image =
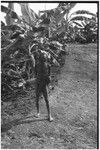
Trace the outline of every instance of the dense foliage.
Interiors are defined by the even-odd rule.
[[[1,11],[5,13],[6,13],[6,24],[2,22],[1,23],[1,59],[2,83],[2,94],[11,92],[15,92],[19,89],[23,87],[24,90],[25,88],[25,84],[34,80],[34,72],[33,63],[30,54],[33,53],[33,58],[35,53],[37,56],[38,54],[36,51],[36,46],[43,56],[44,57],[48,57],[48,60],[51,65],[54,63],[62,65],[61,64],[61,56],[66,54],[65,47],[66,47],[66,43],[71,42],[79,42],[83,43],[96,42],[97,40],[97,31],[98,27],[97,20],[97,15],[91,13],[86,11],[78,11],[74,13],[69,16],[69,13],[72,8],[77,4],[75,3],[60,3],[57,8],[50,10],[42,11],[41,10],[39,15],[38,15],[29,7],[28,3],[21,3],[19,4],[21,8],[22,16],[18,16],[13,7],[14,3],[9,3],[8,8],[2,5],[1,7]],[[92,16],[93,17],[89,18],[85,16],[76,16],[80,14],[88,14]]]

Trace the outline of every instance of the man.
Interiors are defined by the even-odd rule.
[[[54,120],[53,119],[51,116],[50,108],[49,103],[47,89],[47,87],[50,82],[50,76],[49,78],[50,74],[50,67],[48,63],[47,57],[47,53],[43,51],[39,50],[36,50],[36,53],[34,54],[35,62],[35,68],[36,84],[36,101],[37,113],[36,117],[39,117],[40,113],[39,108],[39,98],[42,93],[45,100],[48,114],[48,119],[50,122]]]

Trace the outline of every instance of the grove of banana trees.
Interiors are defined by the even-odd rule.
[[[2,79],[2,94],[9,92],[14,92],[20,88],[22,87],[25,88],[25,86],[26,82],[30,82],[35,79],[34,78],[34,72],[33,63],[30,56],[30,53],[33,53],[33,57],[38,54],[36,51],[36,47],[43,55],[43,57],[48,57],[48,60],[51,65],[54,63],[62,65],[61,64],[61,56],[66,54],[66,50],[65,49],[66,43],[71,42],[87,43],[92,42],[96,42],[98,38],[97,37],[98,29],[97,14],[94,14],[87,11],[82,10],[74,12],[74,13],[69,16],[69,13],[72,8],[77,4],[75,3],[59,3],[59,5],[55,9],[40,11],[38,16],[31,8],[30,8],[28,3],[17,3],[19,4],[21,8],[22,16],[18,16],[16,12],[14,10],[14,3],[9,3],[7,8],[6,6],[1,5],[1,11],[6,14],[6,24],[3,22],[1,22],[1,69],[2,75],[1,73]],[[89,19],[86,15],[85,17],[86,13],[87,14],[91,16]]]

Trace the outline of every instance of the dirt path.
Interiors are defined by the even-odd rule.
[[[61,71],[61,75],[59,75],[58,80],[58,84],[50,95],[49,97],[52,114],[54,121],[50,123],[46,119],[46,110],[45,103],[43,99],[40,102],[40,107],[42,115],[40,119],[37,119],[33,116],[36,112],[36,108],[34,107],[30,114],[19,119],[15,118],[11,122],[7,124],[7,128],[2,134],[2,148],[8,148],[17,149],[21,148],[28,149],[39,149],[37,148],[46,149],[51,149],[55,148],[62,149],[93,149],[97,147],[97,83],[97,76],[96,78],[97,70],[97,48],[95,44],[90,45],[68,45],[67,49],[68,53],[65,64]],[[5,128],[6,129],[6,125]]]

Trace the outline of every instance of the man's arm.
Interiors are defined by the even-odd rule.
[[[32,55],[30,44],[29,46],[29,57],[30,55],[32,62],[34,68],[35,66],[35,59],[33,53]]]
[[[34,69],[35,67],[35,59],[33,54],[30,54],[30,55],[32,62]]]

